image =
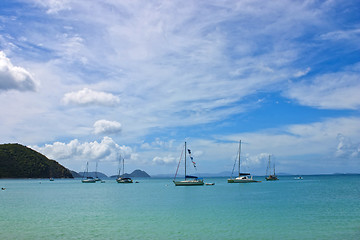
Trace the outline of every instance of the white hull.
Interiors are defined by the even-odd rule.
[[[176,187],[177,186],[197,186],[204,185],[204,182],[201,180],[187,180],[183,181],[173,181]]]
[[[81,183],[96,183],[96,180],[94,179],[85,179],[81,181],[83,182]]]
[[[231,179],[233,178],[229,179],[228,178],[228,183],[247,183],[256,182],[260,182],[256,180],[255,180],[251,177],[252,178],[246,177],[237,177],[239,178]]]

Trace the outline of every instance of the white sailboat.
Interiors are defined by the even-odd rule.
[[[182,155],[180,158],[177,170],[173,181],[176,187],[177,186],[199,186],[204,185],[204,184],[203,180],[195,176],[193,176],[187,175],[187,160],[186,156],[187,154],[186,141],[185,144],[185,149],[184,147],[185,153],[185,179],[181,181],[176,181],[176,178],[178,170],[181,161]],[[188,151],[190,155],[191,153],[190,149],[189,148]]]
[[[88,163],[87,161],[86,172],[85,170],[84,174],[83,178],[84,178],[85,174],[86,174],[86,179],[83,179],[82,178],[82,183],[96,183],[96,180],[92,177],[88,176]]]
[[[228,179],[228,183],[248,183],[255,182],[259,182],[261,181],[254,180],[250,173],[241,173],[240,168],[240,164],[241,146],[241,141],[240,139],[239,146],[238,163],[238,177],[234,178],[232,176]],[[234,167],[232,172],[233,174],[234,170],[236,163],[236,158],[235,160]]]
[[[133,183],[133,180],[129,177],[121,177],[124,176],[124,158],[122,158],[122,173],[123,171],[122,175],[120,175],[121,171],[120,163],[121,161],[121,156],[120,154],[119,165],[119,169],[118,178],[115,180],[119,183]]]
[[[272,167],[271,165],[270,156],[269,154],[268,167],[267,165],[266,175],[265,179],[268,181],[272,181],[279,180],[275,173],[275,162]],[[272,171],[273,169],[273,174],[271,173]]]

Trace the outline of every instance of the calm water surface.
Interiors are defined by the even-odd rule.
[[[0,187],[6,187],[5,191],[0,191],[0,239],[187,239],[354,239],[360,239],[360,175],[348,176],[305,176],[303,180],[295,180],[291,177],[280,177],[280,181],[243,184],[228,184],[225,178],[206,178],[205,182],[215,182],[215,186],[175,187],[171,179],[156,179],[142,180],[137,184],[119,184],[112,180],[107,180],[106,183],[84,184],[79,180],[57,180],[51,182],[47,180],[0,180]]]

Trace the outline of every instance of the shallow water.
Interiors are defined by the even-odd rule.
[[[215,182],[215,186],[175,187],[171,179],[140,179],[138,184],[119,184],[114,180],[106,180],[106,183],[84,184],[79,180],[57,180],[51,182],[47,180],[0,180],[0,186],[7,189],[0,192],[0,239],[168,239],[313,239],[360,239],[360,175],[346,176],[305,176],[303,180],[295,180],[291,177],[280,177],[280,181],[242,184],[228,184],[225,178],[206,178],[205,182]]]

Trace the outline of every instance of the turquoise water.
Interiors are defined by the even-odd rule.
[[[175,187],[170,179],[156,179],[142,180],[137,184],[119,184],[112,180],[107,180],[106,183],[84,184],[79,180],[57,180],[51,182],[47,180],[0,180],[0,186],[7,189],[0,192],[0,239],[187,239],[354,239],[360,239],[360,176],[305,176],[303,180],[295,180],[291,177],[280,177],[280,181],[243,184],[228,184],[225,178],[204,179],[208,182],[215,182],[215,186]]]

